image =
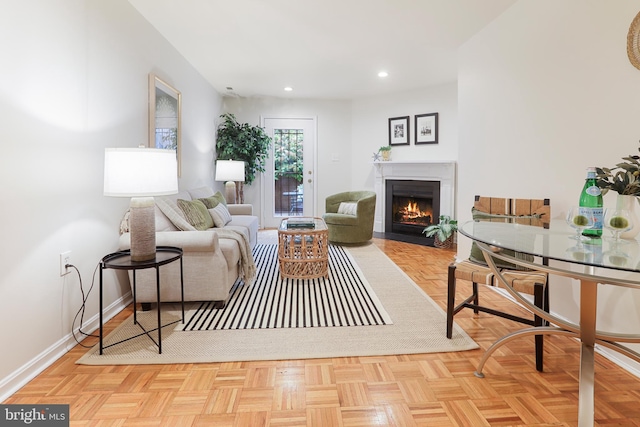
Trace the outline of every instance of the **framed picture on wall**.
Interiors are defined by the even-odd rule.
[[[409,116],[405,116],[401,117],[389,118],[389,145],[409,145],[409,131],[410,133],[409,124]]]
[[[421,114],[415,116],[415,144],[438,144],[438,113],[431,113],[429,114]]]
[[[149,147],[156,148],[175,150],[178,164],[178,176],[181,176],[181,93],[176,89],[164,81],[154,74],[149,74]]]

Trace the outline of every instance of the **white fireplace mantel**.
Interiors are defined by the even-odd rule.
[[[376,193],[376,206],[374,227],[374,231],[384,233],[385,215],[384,203],[385,199],[385,180],[390,179],[409,179],[425,181],[440,181],[440,214],[455,217],[456,162],[451,161],[374,161],[375,175],[375,180],[374,189]]]

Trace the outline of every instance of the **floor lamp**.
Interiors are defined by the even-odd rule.
[[[244,161],[222,160],[216,160],[216,168],[215,181],[225,181],[225,198],[227,203],[234,204],[237,202],[241,203],[244,201],[236,199],[236,182],[244,182],[245,178],[245,165]]]
[[[149,148],[105,148],[104,177],[104,196],[131,197],[129,220],[129,226],[131,241],[131,261],[147,261],[155,258],[156,248],[155,221],[155,205],[153,196],[174,194],[178,192],[177,165],[176,151],[172,150]]]

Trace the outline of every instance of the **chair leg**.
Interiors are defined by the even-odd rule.
[[[475,314],[479,314],[479,310],[478,310],[477,306],[479,306],[479,296],[478,285],[476,282],[472,282],[472,290],[474,298],[473,301],[475,306],[473,310]]]
[[[453,320],[455,304],[456,281],[455,274],[456,265],[449,265],[448,270],[448,283],[447,306],[447,315],[446,334],[447,338],[452,339],[453,324]]]
[[[546,312],[550,312],[549,292],[549,286],[545,286],[544,289],[544,305],[543,310]],[[549,326],[550,322],[546,320],[543,322],[543,326]]]
[[[548,309],[548,294],[544,285],[537,283],[536,282],[534,290],[534,305],[542,310],[547,311]],[[535,344],[536,366],[537,371],[542,372],[543,370],[543,359],[544,335],[535,335]],[[534,315],[534,326],[537,327],[544,326],[547,322],[538,315]]]

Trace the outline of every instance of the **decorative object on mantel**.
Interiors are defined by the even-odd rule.
[[[438,144],[438,113],[425,114],[415,115],[415,124],[414,128],[415,140],[415,145],[424,144]]]
[[[265,164],[271,142],[271,138],[262,127],[256,126],[252,126],[246,123],[240,124],[233,114],[226,113],[219,116],[224,120],[218,125],[216,145],[217,160],[236,160],[245,162],[245,177],[244,182],[238,181],[237,198],[237,203],[244,203],[243,194],[243,186],[245,182],[248,186],[253,183],[257,172],[265,172]]]
[[[458,229],[457,220],[453,220],[447,215],[440,215],[438,224],[433,224],[423,229],[423,232],[426,237],[434,237],[434,245],[439,248],[444,249],[450,248],[453,243],[454,234]]]
[[[404,116],[402,117],[389,118],[389,145],[410,145],[409,136],[410,131],[409,124],[409,116]]]
[[[620,237],[624,239],[634,239],[640,232],[640,219],[634,201],[640,202],[638,198],[640,195],[640,156],[636,155],[630,155],[622,158],[624,162],[619,163],[613,168],[602,168],[596,167],[597,185],[602,191],[603,196],[610,190],[618,193],[616,203],[617,209],[625,209],[630,211],[634,225],[632,229],[621,234]]]
[[[378,153],[382,158],[383,161],[389,161],[390,159],[390,155],[392,147],[389,145],[385,146],[383,146],[379,148]],[[379,156],[377,160],[381,159],[379,158]]]
[[[632,65],[640,70],[640,13],[638,13],[633,20],[630,26],[627,37],[627,51],[628,57]]]

